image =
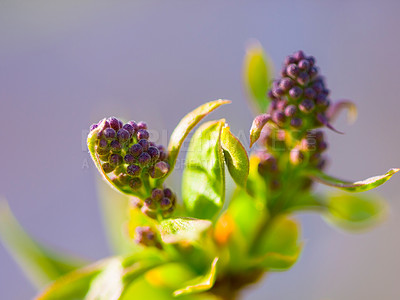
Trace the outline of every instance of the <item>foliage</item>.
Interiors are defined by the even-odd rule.
[[[386,174],[355,182],[341,180],[324,173],[327,144],[321,128],[325,127],[338,132],[331,124],[342,109],[348,109],[352,118],[356,116],[355,106],[348,100],[332,104],[326,87],[313,58],[299,51],[287,57],[278,79],[272,82],[272,67],[262,47],[258,43],[247,50],[244,65],[244,79],[251,104],[257,113],[250,130],[250,145],[259,144],[258,150],[249,153],[232,132],[224,119],[204,123],[196,129],[189,145],[182,182],[182,202],[164,182],[174,169],[180,149],[185,139],[201,120],[217,108],[231,101],[217,100],[202,105],[185,116],[173,132],[167,149],[150,141],[147,123],[131,121],[124,123],[113,116],[92,126],[87,141],[89,152],[100,174],[113,191],[101,183],[99,190],[109,237],[116,255],[84,266],[82,262],[48,250],[29,237],[17,223],[5,203],[0,203],[0,233],[3,241],[30,277],[41,290],[36,299],[174,299],[234,299],[245,285],[255,283],[265,272],[286,271],[298,261],[302,248],[300,224],[291,216],[298,211],[310,210],[322,213],[330,224],[348,230],[358,230],[368,228],[381,220],[385,212],[385,203],[379,196],[361,193],[377,187],[391,178],[400,169],[391,169]],[[315,181],[344,191],[320,195],[312,192]],[[226,179],[228,173],[237,185],[230,199],[226,199]]]

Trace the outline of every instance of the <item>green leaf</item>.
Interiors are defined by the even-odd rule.
[[[217,264],[219,259],[217,256],[213,261],[209,270],[205,275],[201,276],[198,277],[186,283],[184,287],[176,290],[173,294],[174,296],[187,295],[189,294],[203,292],[208,290],[211,289],[215,282],[216,278],[217,268]]]
[[[106,267],[110,259],[106,259],[83,268],[77,270],[67,274],[53,282],[40,293],[34,300],[80,300],[84,298],[90,286],[91,281]]]
[[[314,170],[309,173],[313,179],[323,184],[342,189],[346,191],[353,192],[362,192],[370,190],[375,188],[381,185],[387,181],[396,173],[400,170],[399,168],[394,168],[389,170],[383,175],[371,177],[367,179],[360,181],[353,182],[345,181],[336,178],[328,175],[318,170]]]
[[[241,143],[231,132],[229,126],[222,128],[221,139],[221,144],[224,151],[224,156],[225,160],[228,170],[236,184],[245,188],[246,184],[249,171],[249,159],[247,153],[245,149]]]
[[[328,209],[328,215],[326,216],[326,220],[334,225],[347,230],[357,230],[366,229],[373,226],[385,217],[386,208],[385,201],[377,195],[365,194],[361,194],[335,193],[328,196],[325,203]]]
[[[253,263],[257,266],[261,266],[266,269],[271,270],[285,270],[291,267],[297,260],[301,252],[302,246],[298,241],[300,233],[299,226],[295,221],[286,217],[278,217],[273,219],[258,242],[253,254],[258,256]]]
[[[19,224],[13,215],[5,200],[0,200],[0,238],[9,252],[24,271],[28,277],[36,287],[40,288],[57,278],[81,266],[84,262],[66,255],[57,253],[44,247],[30,237]]]
[[[102,180],[98,180],[97,187],[99,198],[101,205],[103,217],[104,227],[106,231],[109,244],[113,252],[116,254],[122,255],[131,253],[135,247],[134,243],[130,240],[125,228],[126,224],[129,219],[128,210],[129,212],[129,203],[130,197],[124,194],[117,192]]]
[[[262,203],[266,203],[266,201],[268,197],[268,192],[264,178],[259,174],[258,169],[258,165],[260,162],[260,157],[254,154],[250,156],[250,166],[246,189],[249,195],[250,195],[258,200]]]
[[[184,241],[188,241],[191,242],[199,240],[200,235],[209,228],[210,228],[212,224],[210,221],[190,218],[170,218],[162,221],[159,227],[161,237],[164,243],[176,243]]]
[[[273,72],[272,65],[269,58],[266,55],[262,47],[259,43],[256,43],[247,48],[247,49],[244,61],[243,75],[245,84],[248,94],[251,105],[252,105],[257,113],[265,112],[268,105],[270,101],[267,97],[267,92],[273,77]]]
[[[169,174],[173,171],[180,149],[185,139],[192,129],[206,116],[211,112],[222,105],[227,104],[232,102],[228,100],[221,100],[212,101],[204,104],[200,106],[191,112],[186,115],[179,123],[172,133],[168,147],[168,162],[170,166]],[[163,182],[168,175],[168,174],[161,179]]]
[[[191,140],[188,151],[185,169],[183,173],[182,192],[183,201],[188,212],[189,216],[202,219],[212,219],[219,212],[223,205],[225,193],[225,178],[224,161],[221,144],[221,129],[225,122],[224,120],[208,122],[202,125],[195,133]]]
[[[271,118],[269,114],[264,114],[257,116],[253,121],[250,131],[250,147],[252,147],[255,142],[259,139],[261,132],[264,127]]]

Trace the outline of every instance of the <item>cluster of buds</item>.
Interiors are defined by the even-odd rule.
[[[326,111],[330,104],[328,97],[329,91],[325,86],[323,78],[318,74],[318,70],[315,64],[315,59],[311,56],[307,57],[301,50],[287,57],[281,72],[281,78],[274,81],[272,89],[268,92],[268,96],[271,98],[272,102],[269,109],[269,113],[274,123],[281,128],[286,129],[296,129],[304,131],[319,127],[327,124],[327,119],[325,115]]]
[[[160,215],[164,218],[171,216],[176,206],[176,197],[174,193],[168,188],[160,189],[156,188],[152,190],[151,196],[145,199],[144,204],[141,208],[141,211],[146,215],[154,219],[155,219]]]
[[[97,136],[96,148],[96,152],[102,164],[102,168],[105,173],[111,173],[114,175],[112,179],[114,183],[122,188],[129,188],[134,191],[140,189],[143,183],[142,180],[146,177],[159,178],[168,173],[170,167],[166,161],[167,155],[164,147],[149,141],[149,134],[146,123],[142,122],[137,123],[134,121],[130,121],[125,124],[121,121],[114,117],[112,117],[91,126],[91,131],[102,125],[102,127]]]
[[[151,247],[160,247],[160,243],[158,241],[157,236],[155,232],[151,227],[147,226],[137,226],[135,230],[135,236],[134,238],[135,242],[144,246]]]

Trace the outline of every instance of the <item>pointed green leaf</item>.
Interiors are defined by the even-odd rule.
[[[175,243],[183,241],[194,241],[198,240],[201,234],[206,230],[211,227],[212,223],[210,221],[190,218],[176,218],[172,219],[167,219],[162,221],[159,227],[162,239],[164,243]]]
[[[217,256],[213,261],[209,270],[204,276],[200,276],[186,283],[185,287],[178,289],[174,292],[174,296],[187,295],[189,294],[203,292],[208,290],[211,289],[215,282],[216,278],[217,268],[217,264],[219,259]]]
[[[204,104],[194,110],[186,115],[179,123],[173,132],[171,136],[170,141],[168,147],[168,160],[170,167],[170,174],[174,168],[180,149],[185,139],[192,129],[206,116],[211,112],[222,105],[227,104],[232,102],[228,100],[221,100],[212,101]],[[166,177],[165,175],[161,180],[163,181],[168,175],[168,173]]]
[[[290,268],[297,260],[301,252],[302,246],[298,241],[300,232],[298,223],[291,219],[284,217],[279,217],[272,220],[270,224],[266,229],[259,242],[254,250],[253,254],[258,256],[254,261],[255,265],[261,266],[269,270],[284,270]]]
[[[394,168],[389,170],[383,175],[371,177],[367,179],[360,181],[353,182],[345,181],[336,178],[328,175],[318,170],[314,170],[310,172],[311,177],[315,180],[326,185],[342,189],[346,191],[353,192],[362,192],[370,190],[375,188],[381,185],[387,181],[396,173],[400,170],[399,168]]]
[[[190,216],[202,219],[211,219],[219,212],[223,205],[225,193],[225,186],[224,161],[221,144],[221,130],[225,120],[206,122],[195,133],[191,140],[186,159],[186,165],[183,173],[182,192],[183,201]]]
[[[259,43],[257,43],[252,45],[247,49],[244,61],[244,65],[243,76],[249,99],[257,114],[259,113],[265,112],[270,100],[266,95],[273,77],[273,69],[270,60],[266,55],[262,47]]]
[[[368,229],[384,218],[386,210],[386,205],[384,200],[377,195],[365,194],[336,193],[334,194],[328,195],[325,204],[328,210],[327,220],[334,225],[347,230],[357,230]]]
[[[11,212],[5,200],[0,200],[0,238],[4,245],[32,282],[39,288],[61,276],[81,266],[84,262],[68,256],[57,253],[44,247],[30,237],[19,224]]]
[[[247,179],[249,172],[249,159],[247,153],[245,149],[241,143],[231,132],[229,126],[222,128],[221,139],[221,144],[224,151],[224,156],[227,167],[230,174],[237,185],[244,187],[246,186]]]
[[[257,116],[253,121],[250,131],[250,147],[252,147],[255,142],[259,139],[261,132],[264,127],[271,118],[269,114],[264,114]]]
[[[80,300],[84,298],[90,286],[91,281],[108,265],[109,259],[106,259],[95,263],[67,274],[61,277],[52,283],[43,290],[34,300]]]

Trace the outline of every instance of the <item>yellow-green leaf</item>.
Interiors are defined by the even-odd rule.
[[[185,139],[192,129],[206,116],[220,106],[226,104],[231,103],[231,100],[224,100],[220,99],[203,104],[188,114],[181,120],[172,133],[168,147],[168,162],[170,166],[170,170],[169,173],[171,173],[174,168],[180,149]],[[163,181],[168,176],[164,176],[161,180]]]
[[[225,178],[224,161],[221,144],[221,131],[225,120],[206,122],[195,133],[191,140],[186,159],[186,164],[183,175],[182,190],[182,197],[189,216],[201,219],[211,219],[219,212],[223,205],[225,193]]]
[[[221,139],[221,144],[224,151],[224,156],[227,167],[230,174],[237,185],[244,187],[246,186],[247,179],[249,172],[249,159],[247,153],[245,149],[241,143],[231,132],[229,126],[222,128]]]
[[[301,252],[302,246],[298,241],[300,233],[299,224],[293,220],[286,217],[278,217],[273,219],[262,235],[255,248],[253,254],[258,257],[254,259],[254,264],[269,270],[284,270],[290,268],[297,260]]]
[[[172,218],[161,221],[160,226],[159,225],[161,237],[164,243],[175,243],[183,241],[188,241],[190,242],[198,240],[201,234],[206,230],[211,227],[212,223],[207,220],[196,219],[190,218]]]
[[[198,277],[186,283],[184,287],[176,290],[173,294],[174,296],[187,295],[189,294],[203,292],[208,290],[211,289],[215,282],[216,278],[217,268],[217,264],[219,259],[217,256],[212,262],[209,270],[205,275],[201,276]]]
[[[370,190],[375,188],[381,185],[387,181],[396,173],[400,170],[399,168],[394,168],[389,170],[383,175],[376,176],[360,181],[352,182],[341,180],[337,178],[328,175],[318,170],[314,170],[310,172],[311,177],[315,180],[326,185],[342,189],[346,191],[353,192],[362,192]]]
[[[270,60],[266,55],[262,47],[259,43],[256,43],[247,48],[247,49],[244,61],[243,76],[249,99],[251,104],[257,113],[265,112],[269,102],[267,94],[273,75],[273,69]]]
[[[264,127],[271,118],[269,114],[264,114],[257,116],[253,121],[250,131],[250,147],[252,147],[255,142],[259,139],[261,132]]]
[[[326,216],[327,221],[328,221],[334,225],[347,230],[357,230],[368,229],[383,219],[386,211],[386,205],[384,200],[377,195],[365,194],[335,193],[327,196],[325,204],[327,206],[328,212]]]

